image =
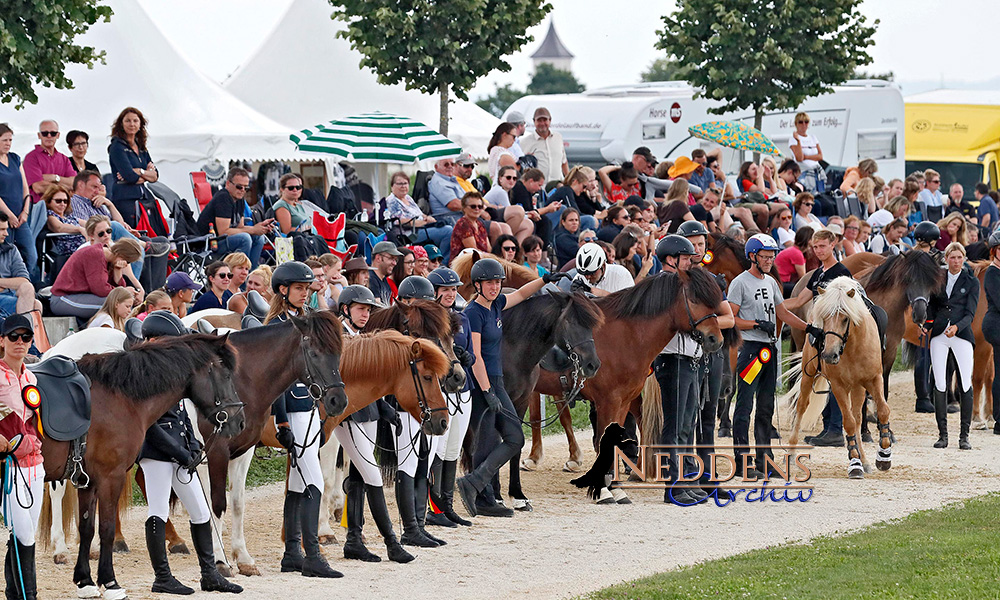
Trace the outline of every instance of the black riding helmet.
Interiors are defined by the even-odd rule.
[[[339,305],[341,312],[345,312],[345,309],[349,309],[352,304],[360,304],[375,307],[377,304],[374,296],[368,287],[356,284],[347,286],[343,289],[339,297]]]
[[[478,282],[496,280],[506,280],[506,273],[504,268],[497,260],[490,258],[486,258],[478,261],[471,267],[470,278],[472,282]]]
[[[676,234],[685,238],[699,235],[708,236],[709,232],[700,221],[693,220],[691,221],[684,221],[677,229]]]
[[[421,300],[435,300],[435,292],[434,287],[428,279],[422,276],[416,275],[412,275],[405,278],[398,286],[397,298],[404,300],[414,299]]]
[[[315,279],[313,272],[308,266],[301,262],[295,261],[284,263],[275,268],[271,278],[271,286],[274,293],[280,293],[280,285],[289,286],[293,283],[301,282],[304,283],[312,283]]]
[[[914,227],[913,236],[915,241],[932,244],[936,242],[940,239],[940,231],[938,226],[934,223],[930,221],[922,221]]]
[[[993,250],[992,249],[1000,246],[1000,230],[999,230],[992,233],[988,239],[987,244],[989,249]]]
[[[427,278],[435,289],[441,287],[457,287],[462,285],[461,279],[455,271],[447,267],[440,267],[430,272]]]
[[[662,264],[667,257],[675,257],[683,255],[698,255],[692,243],[686,238],[676,234],[665,236],[657,245],[655,254]]]
[[[147,339],[165,336],[178,336],[191,333],[190,329],[186,327],[178,316],[169,310],[157,310],[148,314],[142,322],[141,332],[143,337]]]

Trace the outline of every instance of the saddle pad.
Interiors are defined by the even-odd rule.
[[[572,364],[568,355],[561,349],[557,347],[552,347],[542,358],[539,365],[542,369],[552,372],[561,373],[572,369]]]
[[[56,441],[73,441],[88,432],[91,416],[90,382],[78,369],[74,360],[60,356],[54,356],[43,361],[27,367],[36,375],[37,385],[41,393],[40,417],[45,435]]]

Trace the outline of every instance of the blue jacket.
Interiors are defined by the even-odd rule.
[[[112,200],[116,201],[123,200],[136,200],[142,198],[144,194],[144,188],[141,184],[139,176],[133,169],[137,168],[144,169],[152,160],[147,150],[141,150],[137,155],[123,139],[114,137],[108,147],[109,160],[112,173],[116,175],[116,182],[112,189]]]
[[[22,258],[16,247],[12,242],[9,236],[0,246],[0,278],[10,278],[21,277],[28,279],[29,275]]]
[[[173,407],[161,417],[147,430],[144,442],[137,460],[148,459],[185,465],[190,461],[191,457],[201,449],[202,444],[195,436],[192,424],[182,402]]]

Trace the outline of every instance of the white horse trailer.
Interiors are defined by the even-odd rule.
[[[713,120],[741,120],[753,126],[754,115],[748,110],[717,115],[708,111],[721,103],[704,98],[694,98],[695,88],[685,82],[671,81],[602,88],[581,93],[522,97],[507,109],[524,113],[530,129],[533,111],[540,106],[548,108],[552,115],[551,128],[563,136],[569,163],[597,166],[628,160],[636,147],[647,146],[660,161],[688,154],[695,148],[711,149],[717,145],[693,137],[687,132],[690,126]],[[853,166],[862,158],[873,158],[879,163],[879,175],[886,179],[904,176],[904,104],[899,88],[894,84],[880,80],[856,80],[834,87],[834,92],[807,99],[798,109],[766,113],[761,130],[776,144],[785,156],[791,156],[789,142],[794,131],[794,115],[800,111],[808,112],[812,120],[808,131],[818,138],[826,161],[832,165]],[[725,170],[735,173],[741,160],[749,159],[749,153],[726,150],[723,155]]]

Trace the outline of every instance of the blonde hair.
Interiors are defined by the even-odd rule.
[[[682,200],[687,203],[690,186],[687,180],[679,178],[673,181],[663,202],[664,206],[665,205],[674,200]]]
[[[825,240],[834,245],[838,242],[837,237],[832,231],[825,229],[821,229],[816,231],[812,237],[812,241]]]
[[[158,303],[163,302],[171,303],[171,298],[166,292],[160,289],[157,289],[150,292],[145,298],[143,302],[132,310],[130,317],[136,317],[140,314],[145,312],[148,313],[150,308]]]
[[[943,231],[946,230],[949,223],[955,220],[959,221],[960,225],[959,230],[951,241],[961,243],[963,246],[968,243],[967,238],[967,228],[965,219],[959,212],[953,212],[946,215],[940,220],[937,223],[939,230]]]
[[[271,276],[271,270],[269,266],[265,265],[260,265],[248,275],[248,279],[253,276],[257,276],[261,278],[263,282],[265,290],[270,294]]]
[[[906,204],[908,208],[907,212],[909,212],[910,200],[905,196],[896,196],[887,203],[884,208],[886,210],[895,217],[896,210],[902,205]]]
[[[88,322],[88,327],[102,312],[110,316],[114,325],[114,329],[124,331],[124,325],[127,317],[120,317],[117,313],[116,306],[126,300],[133,300],[134,298],[132,293],[129,289],[121,287],[116,287],[109,293],[100,309],[95,314]]]
[[[855,188],[858,199],[863,203],[869,203],[874,199],[876,187],[877,187],[875,182],[872,178],[866,177],[859,181]]]
[[[794,118],[794,122],[797,123],[804,119],[809,123],[810,119],[809,115],[805,112],[800,112],[796,114]]]
[[[946,259],[951,253],[956,251],[962,254],[963,258],[967,257],[967,253],[964,245],[958,242],[952,241],[946,248],[944,254]]]
[[[223,258],[223,262],[232,270],[237,266],[244,266],[249,269],[252,265],[252,263],[247,255],[242,252],[235,252],[228,254]]]
[[[130,263],[136,262],[141,256],[142,248],[140,244],[137,240],[130,238],[122,238],[113,244],[110,249],[114,255],[125,260]]]
[[[85,225],[85,229],[88,236],[92,236],[97,226],[101,223],[106,222],[110,224],[110,219],[105,215],[94,215],[87,219]]]

